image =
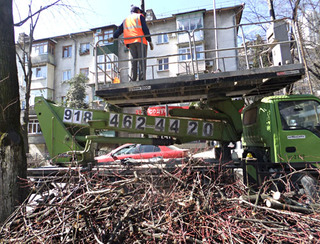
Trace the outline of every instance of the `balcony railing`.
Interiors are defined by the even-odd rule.
[[[39,54],[41,55],[33,56],[31,59],[33,64],[45,64],[49,63],[53,65],[55,65],[54,58],[55,57],[51,54]]]

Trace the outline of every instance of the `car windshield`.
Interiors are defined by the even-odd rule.
[[[279,102],[278,107],[279,105],[279,110],[281,118],[282,128],[286,130],[307,129],[319,135],[320,133],[320,105],[317,101],[311,100],[304,100],[302,101],[287,101]]]
[[[134,151],[135,147],[135,145],[133,144],[131,145],[127,145],[129,146],[124,147],[117,151],[112,154],[115,156],[126,154],[130,154]]]
[[[171,145],[167,147],[170,148],[172,150],[179,150],[181,149],[173,145]]]

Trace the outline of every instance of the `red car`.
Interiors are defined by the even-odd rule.
[[[105,163],[112,162],[118,160],[130,158],[133,159],[149,159],[159,157],[161,157],[165,159],[170,158],[182,158],[188,156],[188,149],[181,149],[175,146],[158,146],[152,145],[130,144],[124,144],[105,155],[99,156],[95,158],[98,163]]]

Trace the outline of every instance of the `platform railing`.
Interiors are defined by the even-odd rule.
[[[147,80],[165,78],[175,77],[183,75],[193,75],[196,80],[201,73],[211,73],[232,71],[256,68],[264,68],[268,66],[275,66],[272,62],[272,53],[275,47],[278,47],[281,53],[281,48],[287,44],[291,53],[295,52],[298,57],[298,62],[302,63],[299,44],[296,25],[288,19],[280,19],[282,20],[260,22],[247,24],[241,24],[228,27],[218,28],[201,28],[190,31],[184,30],[158,33],[154,33],[149,36],[153,39],[155,50],[153,51],[148,50],[146,59],[147,63],[146,71],[147,75]],[[110,53],[106,52],[103,48],[104,39],[97,42],[95,55],[96,65],[96,89],[100,83],[106,84],[115,82],[116,77],[123,83],[130,81],[131,57],[113,60]],[[273,25],[275,26],[280,22],[285,23],[288,33],[282,33],[285,40],[278,40],[271,35],[268,40],[266,28]],[[159,35],[167,35],[169,40],[167,44],[158,45],[156,41]],[[168,51],[160,52],[156,50],[162,45],[168,45]],[[218,45],[217,49],[214,42],[215,38],[209,39],[208,36],[214,36],[213,33],[217,33]],[[125,39],[121,37],[114,40],[120,43],[119,47],[123,48]],[[165,74],[158,69],[159,65],[163,67],[167,66],[169,67]],[[98,59],[98,48],[104,57],[101,62]],[[256,36],[250,36],[250,33],[259,34],[261,38],[259,43]],[[284,65],[293,63],[295,59],[291,57]],[[168,62],[159,64],[159,60],[168,60]],[[178,41],[183,35],[185,40],[181,42]],[[292,39],[289,39],[289,31],[291,31]],[[124,51],[120,56],[126,56]],[[232,39],[225,38],[229,35]],[[136,38],[144,38],[144,35]],[[143,59],[136,59],[137,62]]]

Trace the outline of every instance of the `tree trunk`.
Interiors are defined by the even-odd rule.
[[[26,163],[26,159],[21,131],[20,118],[20,110],[19,87],[17,71],[15,51],[14,32],[12,9],[12,0],[0,0],[0,86],[0,222],[3,222],[25,198],[26,194],[26,188],[23,188],[21,178],[26,178],[27,167]]]

